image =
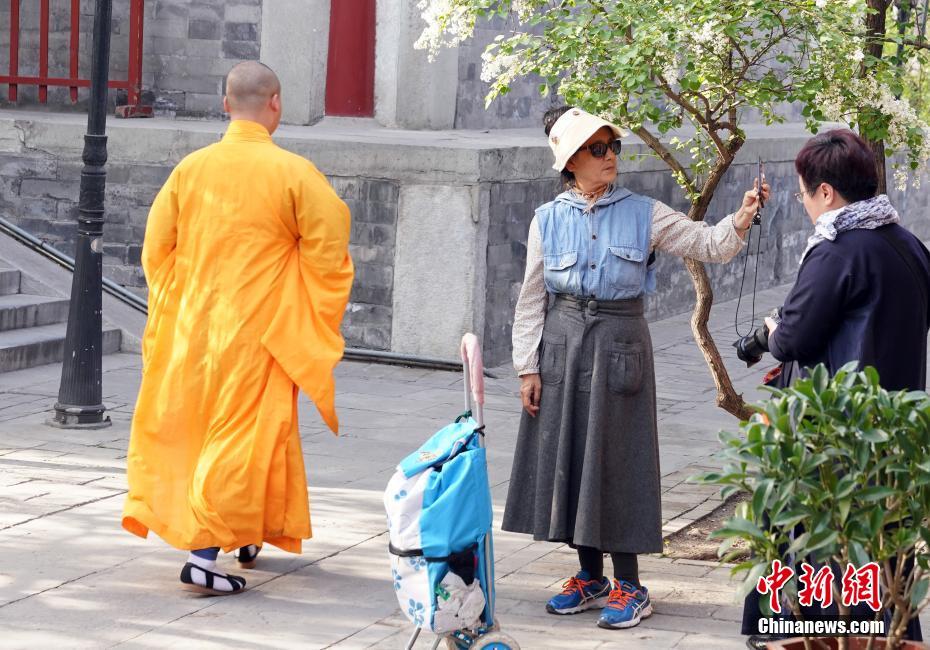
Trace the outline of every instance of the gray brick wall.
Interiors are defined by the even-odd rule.
[[[498,98],[485,110],[485,99],[490,85],[481,80],[481,55],[494,38],[508,29],[509,22],[501,18],[497,18],[492,21],[483,21],[476,26],[475,36],[459,46],[459,78],[456,105],[455,128],[472,129],[541,127],[544,112],[553,106],[564,103],[553,95],[541,96],[539,92],[540,79],[534,78],[520,79],[514,82],[510,92]]]
[[[259,59],[262,0],[147,0],[144,6],[143,89],[153,91],[156,108],[166,113],[189,117],[212,117],[222,115],[223,79],[230,68],[240,60]],[[67,76],[69,65],[70,3],[60,0],[51,2],[49,74]],[[39,2],[22,2],[19,61],[21,74],[37,74],[39,57]],[[126,79],[129,39],[129,0],[114,0],[110,79]],[[80,75],[89,79],[94,0],[82,0],[80,23]],[[87,103],[87,89],[80,90],[78,104],[72,105],[67,88],[50,88],[48,106],[56,109],[84,111]],[[0,70],[9,70],[9,31],[0,28]],[[18,106],[32,106],[38,103],[37,87],[20,86]],[[0,5],[0,25],[9,25],[9,2]],[[8,104],[5,85],[0,87],[0,106]],[[115,93],[111,91],[110,104],[115,103]]]
[[[395,242],[400,181],[339,176],[329,179],[352,210],[351,254],[356,265],[356,279],[343,329],[348,345],[376,349],[390,349],[393,298]],[[525,267],[527,230],[535,208],[553,197],[560,190],[557,179],[482,184],[490,198],[486,293],[485,355],[489,366],[508,362],[513,314]],[[0,156],[0,214],[73,256],[76,228],[75,219],[81,164],[75,159],[62,160],[38,150]],[[144,280],[138,264],[149,205],[170,171],[169,165],[114,162],[108,165],[104,268],[107,277],[144,292]],[[769,163],[766,174],[779,190],[766,209],[759,260],[759,289],[793,281],[810,224],[791,194],[797,182],[791,162]],[[693,286],[681,259],[660,253],[658,272],[658,295],[649,300],[647,316],[652,320],[688,310],[693,306]],[[684,210],[680,191],[666,172],[623,173],[620,182],[634,191],[655,197]],[[930,195],[923,191],[892,192],[891,197],[907,226],[925,240],[930,239]],[[737,165],[730,171],[709,211],[708,223],[713,223],[737,206],[755,170],[755,165]],[[737,295],[743,264],[742,254],[730,264],[707,265],[717,300],[733,299]],[[753,241],[744,296],[751,292],[756,245]]]
[[[349,205],[353,219],[350,248],[356,267],[356,275],[343,328],[347,345],[380,350],[390,350],[391,338],[394,246],[398,209],[398,185],[390,180],[336,177],[330,179],[337,192]],[[78,162],[59,160],[47,154],[4,154],[0,159],[0,215],[73,257],[75,245],[78,189],[82,164]],[[145,281],[140,264],[141,249],[149,206],[172,169],[167,165],[111,163],[107,166],[106,223],[104,230],[104,276],[131,288],[145,293]]]
[[[393,271],[396,227],[397,223],[399,186],[395,182],[373,179],[331,178],[335,191],[347,202],[352,214],[352,228],[350,242],[350,252],[354,262],[356,275],[344,329],[347,345],[380,350],[389,350],[391,345],[392,306],[393,302]]]
[[[498,365],[510,358],[511,347],[510,342],[514,310],[523,280],[526,262],[526,244],[528,228],[536,207],[552,199],[560,190],[560,184],[557,179],[539,181],[492,184],[489,188],[490,196],[489,227],[487,261],[487,302],[483,353],[489,365]]]

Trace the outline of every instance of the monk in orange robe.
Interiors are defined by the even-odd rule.
[[[149,288],[149,314],[143,341],[143,377],[132,425],[127,471],[129,487],[122,520],[124,529],[145,538],[150,530],[176,548],[192,551],[180,577],[188,587],[214,594],[238,593],[246,586],[243,578],[225,574],[216,567],[217,552],[239,549],[239,565],[251,569],[263,542],[299,554],[303,539],[311,537],[307,486],[297,422],[298,388],[313,400],[324,421],[337,433],[333,372],[345,348],[339,329],[354,276],[348,249],[350,217],[347,207],[312,163],[275,145],[271,138],[281,117],[280,83],[273,71],[258,62],[242,62],[229,72],[223,106],[232,119],[222,141],[188,155],[174,170],[151,206],[141,260]]]

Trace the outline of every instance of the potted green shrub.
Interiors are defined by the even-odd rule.
[[[882,389],[874,367],[857,372],[855,364],[847,364],[831,378],[822,364],[787,389],[767,388],[772,397],[752,407],[754,414],[740,425],[740,433],[721,432],[723,470],[695,477],[700,483],[721,485],[724,499],[741,490],[751,496],[713,536],[723,540],[719,553],[725,562],[736,556],[729,549],[736,540],[747,541],[753,556],[734,567],[734,574],[745,573],[740,593],[748,594],[771,569],[774,560],[790,565],[789,557],[839,569],[831,590],[841,615],[851,612],[840,594],[842,568],[877,563],[881,589],[875,619],[879,621],[886,611],[892,613],[887,639],[838,637],[828,644],[807,636],[776,648],[926,648],[930,646],[900,640],[910,619],[926,607],[930,575],[930,398],[925,392],[890,392]],[[796,574],[780,592],[795,617],[802,618],[798,597],[799,582]],[[914,568],[909,574],[902,567],[912,563]]]

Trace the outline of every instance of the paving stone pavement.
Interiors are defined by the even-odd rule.
[[[382,492],[398,461],[461,411],[462,384],[460,374],[348,362],[338,367],[337,400],[344,433],[337,439],[326,430],[308,402],[300,403],[300,428],[309,480],[314,538],[306,542],[301,556],[266,548],[256,569],[246,572],[250,590],[232,598],[203,598],[180,590],[176,577],[185,556],[154,537],[143,541],[120,530],[119,521],[125,487],[125,454],[141,364],[139,356],[122,354],[104,358],[104,393],[114,426],[95,431],[64,431],[43,424],[57,395],[60,369],[55,365],[0,375],[0,648],[394,648],[402,648],[412,629],[398,608],[390,578]],[[727,570],[711,562],[674,561],[657,555],[641,557],[641,576],[655,600],[655,615],[633,630],[609,631],[596,628],[594,612],[561,618],[544,613],[543,603],[577,567],[572,549],[496,529],[497,612],[504,628],[526,648],[742,648],[738,627],[740,611]],[[652,324],[657,374],[665,531],[672,533],[720,503],[712,490],[688,484],[685,478],[713,464],[718,429],[735,426],[735,419],[714,406],[712,382],[684,315]],[[497,527],[502,513],[520,413],[516,381],[506,367],[488,382],[486,411],[490,472]],[[715,306],[711,326],[737,387],[750,399],[765,368],[744,369],[730,347],[735,302]],[[780,303],[786,286],[759,294],[759,314]],[[428,647],[433,639],[424,633],[417,647]]]

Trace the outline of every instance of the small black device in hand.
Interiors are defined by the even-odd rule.
[[[752,224],[759,225],[761,224],[762,214],[762,210],[764,207],[764,201],[762,191],[763,185],[765,181],[764,166],[760,156],[758,160],[758,173],[757,177],[759,185],[758,188],[758,200],[756,213],[753,217]]]
[[[760,361],[764,353],[769,351],[768,343],[769,333],[768,326],[764,323],[762,325],[749,334],[738,339],[732,344],[736,349],[738,358],[747,364],[747,368],[751,367]],[[772,310],[769,315],[777,324],[781,322],[781,306]]]

